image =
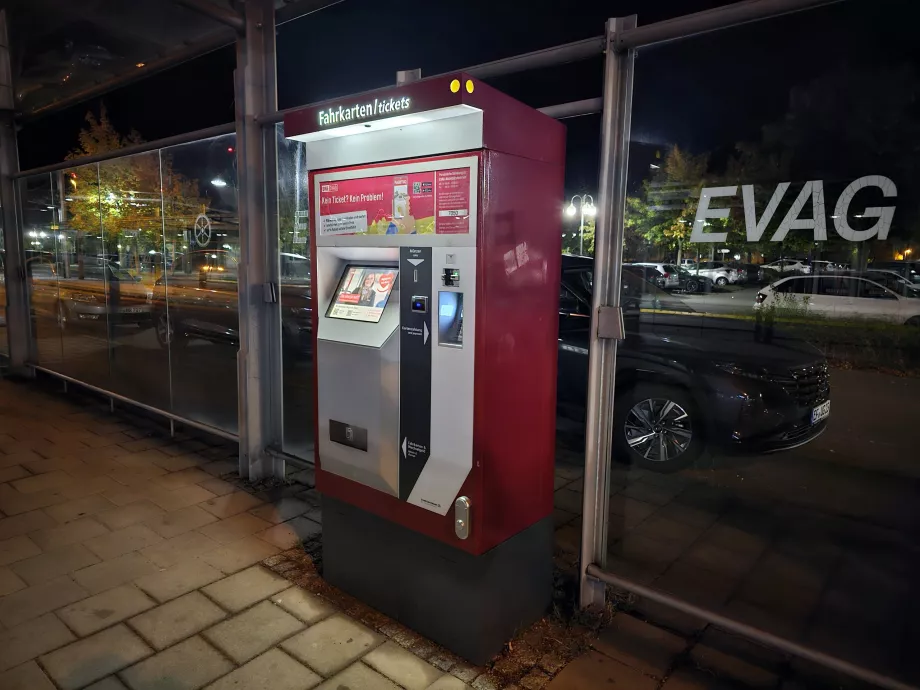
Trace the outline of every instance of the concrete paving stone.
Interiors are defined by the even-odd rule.
[[[149,497],[152,502],[168,512],[194,505],[214,498],[214,494],[196,485],[189,485],[172,488],[158,487],[149,492]]]
[[[277,501],[260,506],[249,511],[253,515],[273,524],[278,524],[299,516],[310,510],[311,506],[305,502],[293,497],[282,498]]]
[[[52,612],[42,616],[0,632],[0,671],[7,670],[67,644],[77,639],[72,633]]]
[[[56,521],[52,518],[43,510],[35,510],[9,517],[0,520],[0,540],[5,540],[39,530],[56,526]]]
[[[228,615],[223,610],[199,592],[194,591],[132,618],[128,624],[157,650],[161,650],[181,640],[191,636],[223,620]]]
[[[112,559],[124,554],[143,549],[163,541],[163,538],[148,527],[142,524],[135,524],[125,528],[87,540],[84,545],[104,560]]]
[[[270,597],[271,601],[296,617],[308,624],[312,624],[333,614],[337,609],[319,597],[308,592],[298,587],[291,587]]]
[[[70,544],[40,554],[16,563],[11,566],[12,570],[30,585],[37,585],[97,563],[101,560],[81,544]]]
[[[202,508],[219,518],[228,518],[252,509],[260,505],[262,501],[249,493],[242,491],[235,491],[235,492],[213,498],[201,504]]]
[[[436,668],[394,642],[388,640],[365,655],[362,661],[396,683],[408,690],[425,690],[436,680],[443,675],[442,671]]]
[[[5,467],[17,465],[23,465],[33,461],[41,460],[43,457],[28,449],[17,452],[9,452],[4,455],[0,455],[0,467]]]
[[[239,664],[245,663],[303,628],[303,623],[270,602],[263,601],[242,613],[211,628],[202,634],[205,638]]]
[[[140,486],[133,486],[129,487],[121,486],[117,489],[104,491],[102,495],[117,506],[126,506],[141,501],[149,500],[149,487],[144,485]]]
[[[280,650],[271,649],[206,688],[206,690],[310,690],[322,682],[322,678]]]
[[[545,687],[549,690],[583,690],[587,688],[613,688],[618,687],[630,690],[655,690],[659,682],[620,662],[596,651],[590,651],[569,664],[552,680]]]
[[[429,686],[426,690],[471,690],[471,686],[465,683],[461,680],[451,675],[442,676]]]
[[[127,690],[126,686],[115,676],[109,676],[89,686],[83,690]]]
[[[74,499],[91,495],[103,493],[108,490],[116,489],[122,486],[107,476],[98,476],[93,478],[78,480],[64,486],[60,489],[61,493],[68,499]]]
[[[335,674],[387,639],[342,614],[335,614],[282,643],[280,647],[325,677]]]
[[[739,657],[703,644],[697,644],[691,652],[691,660],[701,668],[710,670],[716,675],[731,678],[751,688],[758,688],[775,687],[778,682],[778,677],[773,671]]]
[[[197,485],[209,491],[217,496],[224,496],[237,491],[237,487],[233,484],[218,478],[215,478],[208,474],[207,473],[208,479],[197,482]]]
[[[363,663],[359,662],[353,664],[335,676],[318,686],[316,690],[399,690],[399,686],[395,684]]]
[[[154,460],[154,464],[171,472],[176,472],[195,467],[205,464],[208,460],[194,453],[177,456],[166,456],[161,459]]]
[[[100,494],[95,494],[49,507],[44,510],[58,522],[65,523],[93,515],[113,507],[113,503]]]
[[[206,526],[197,531],[222,544],[226,545],[269,528],[271,524],[247,513],[241,513]]]
[[[95,515],[95,519],[111,530],[119,530],[140,523],[148,523],[168,514],[162,509],[148,500],[141,500],[124,506],[112,507]]]
[[[253,566],[243,571],[225,578],[201,589],[205,594],[225,609],[232,612],[236,612],[286,589],[290,586],[290,582],[261,566]]]
[[[29,472],[23,467],[19,465],[13,465],[4,468],[0,468],[0,483],[5,483],[25,477],[29,477]]]
[[[215,522],[219,519],[196,505],[169,512],[163,511],[161,515],[145,519],[145,523],[158,534],[167,539],[172,538]]]
[[[48,551],[60,547],[85,541],[92,538],[110,532],[107,528],[92,518],[81,518],[60,526],[39,530],[30,534],[31,539],[44,551]]]
[[[41,553],[41,549],[27,536],[17,536],[0,542],[0,566],[17,562],[32,557]]]
[[[133,690],[196,690],[233,670],[233,664],[200,637],[196,636],[169,648],[127,669],[120,674],[123,681]]]
[[[0,601],[0,621],[7,627],[12,627],[87,597],[87,591],[68,576],[63,576],[44,583],[26,588],[5,597]]]
[[[203,481],[211,479],[211,476],[197,467],[190,467],[180,471],[168,473],[154,480],[153,484],[159,486],[170,488],[198,484]]]
[[[120,464],[119,467],[107,473],[109,477],[125,487],[134,487],[149,486],[154,480],[167,474],[167,471],[154,465],[150,465],[141,467],[126,467]]]
[[[687,643],[685,639],[627,614],[621,613],[616,615],[611,623],[600,635],[593,645],[596,650],[646,674],[662,678],[673,664],[675,657],[686,649]]]
[[[289,521],[279,524],[257,534],[258,537],[274,545],[283,550],[289,549],[301,543],[306,539],[322,532],[322,525],[304,517],[297,517]]]
[[[28,494],[43,491],[58,489],[63,487],[73,482],[75,478],[62,470],[58,470],[32,476],[12,482],[12,486],[21,493]]]
[[[9,516],[13,516],[65,502],[70,499],[60,490],[41,491],[29,494],[24,494],[13,488],[10,483],[0,484],[0,511]]]
[[[221,545],[215,541],[196,531],[191,531],[161,542],[155,545],[147,547],[141,551],[143,556],[153,562],[161,568],[167,568],[194,557],[202,556],[211,550],[217,548]]]
[[[82,586],[91,593],[95,594],[132,581],[160,570],[155,564],[137,552],[133,552],[108,561],[102,562],[75,572],[72,577]]]
[[[202,560],[228,574],[237,572],[261,561],[279,552],[277,547],[256,537],[248,537],[231,544],[208,552],[200,556]]]
[[[677,670],[671,674],[662,686],[662,690],[735,690],[737,685],[730,683],[703,669],[685,667]]]
[[[84,637],[129,618],[156,605],[154,600],[132,585],[122,585],[60,609],[57,614],[78,636]]]
[[[160,603],[168,601],[216,581],[224,577],[223,573],[217,569],[198,559],[193,558],[181,562],[160,572],[144,576],[136,580],[135,584]]]
[[[204,465],[201,468],[209,474],[216,477],[227,475],[238,471],[238,466],[237,462],[229,460],[222,460],[215,460]]]
[[[63,690],[76,690],[112,674],[148,656],[152,651],[140,638],[123,624],[119,624],[45,655],[40,658],[40,662],[54,682]]]
[[[35,661],[30,661],[25,664],[0,674],[0,687],[4,690],[56,690],[53,684],[44,673]]]
[[[0,597],[2,597],[25,588],[27,584],[9,568],[4,566],[0,568]]]

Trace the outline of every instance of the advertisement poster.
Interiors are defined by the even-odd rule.
[[[318,235],[389,234],[468,234],[470,230],[470,198],[471,168],[457,168],[333,181],[320,183]]]
[[[347,266],[340,282],[327,315],[334,318],[377,323],[380,319],[398,274],[398,270],[371,266]]]

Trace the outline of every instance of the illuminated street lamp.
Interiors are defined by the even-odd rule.
[[[584,226],[585,216],[593,217],[596,213],[596,208],[591,195],[584,194],[582,195],[574,195],[565,210],[567,216],[574,217],[578,211],[575,205],[575,200],[579,200],[580,217],[579,238],[579,255],[584,256]]]
[[[218,177],[211,180],[211,184],[216,187],[222,188],[227,186],[227,182]]]

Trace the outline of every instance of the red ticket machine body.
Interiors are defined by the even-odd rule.
[[[552,516],[559,281],[565,133],[562,124],[460,72],[305,108],[285,116],[285,136],[305,142],[309,175],[315,386],[316,485],[323,495],[323,574],[327,580],[474,662],[483,664],[519,627],[543,615],[552,591]]]

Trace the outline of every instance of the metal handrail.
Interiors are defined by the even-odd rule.
[[[598,581],[614,586],[667,606],[716,626],[729,632],[736,633],[769,647],[812,662],[888,690],[918,690],[915,687],[807,646],[796,643],[763,630],[690,603],[685,600],[605,571],[596,564],[587,565],[587,574]]]

